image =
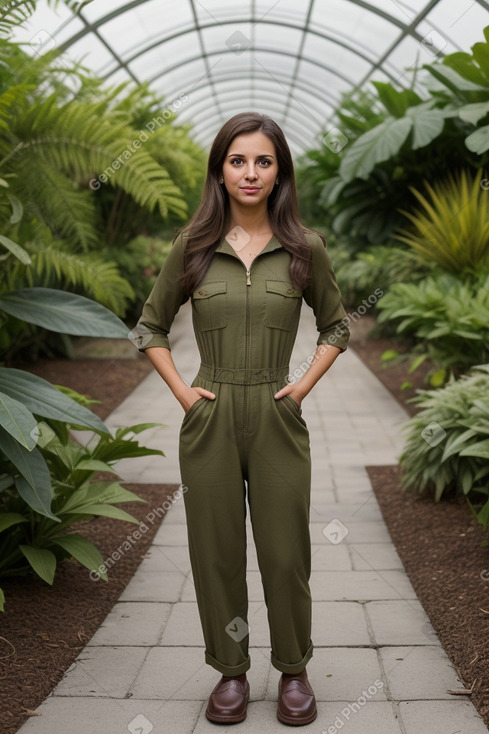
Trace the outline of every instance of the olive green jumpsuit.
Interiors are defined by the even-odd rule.
[[[276,400],[273,395],[290,381],[289,362],[299,323],[302,299],[313,309],[319,334],[317,344],[333,344],[344,351],[349,337],[348,322],[327,250],[318,234],[306,234],[312,249],[311,283],[301,292],[290,282],[289,267],[291,256],[274,235],[253,261],[249,271],[225,237],[217,247],[205,277],[192,294],[192,323],[202,363],[191,384],[215,392],[215,399],[200,397],[183,416],[179,437],[179,457],[182,483],[188,488],[184,495],[190,558],[204,639],[206,662],[225,675],[236,676],[250,669],[248,649],[246,562],[246,494],[267,609],[271,644],[271,662],[277,670],[288,673],[300,673],[312,655],[310,586],[311,552],[309,529],[310,482],[311,476],[309,433],[299,405],[290,395]],[[180,233],[171,248],[138,322],[140,351],[156,346],[170,348],[168,334],[179,307],[189,299],[177,280],[183,271],[183,237]]]

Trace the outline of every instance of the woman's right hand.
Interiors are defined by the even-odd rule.
[[[179,399],[182,406],[185,412],[186,413],[194,403],[202,397],[205,397],[209,399],[215,399],[215,394],[210,391],[200,387],[188,387],[188,388]]]

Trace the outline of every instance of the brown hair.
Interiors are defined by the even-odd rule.
[[[206,178],[201,203],[190,221],[178,232],[188,236],[184,252],[184,272],[181,283],[189,296],[198,285],[206,274],[215,250],[225,235],[226,222],[229,210],[229,196],[224,186],[219,183],[226,154],[233,140],[240,135],[259,131],[266,135],[274,145],[277,155],[279,183],[269,195],[267,202],[272,231],[284,247],[292,256],[289,273],[292,282],[298,289],[303,289],[309,281],[309,265],[311,258],[311,249],[304,233],[313,231],[302,225],[299,214],[292,157],[283,132],[276,122],[266,115],[253,112],[244,112],[231,117],[221,128],[215,138],[209,154]]]

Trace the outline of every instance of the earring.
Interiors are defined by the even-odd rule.
[[[278,182],[279,184],[278,177],[275,182],[275,185],[278,185]]]
[[[219,181],[220,184],[224,183],[224,180],[222,176]]]

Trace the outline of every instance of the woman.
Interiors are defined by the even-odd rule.
[[[272,664],[280,673],[277,716],[284,724],[307,725],[317,717],[315,697],[307,677],[306,665],[312,655],[310,575],[311,555],[309,528],[310,473],[309,432],[301,412],[301,401],[346,347],[349,335],[347,320],[323,236],[304,227],[299,220],[293,165],[289,148],[280,127],[268,116],[255,113],[239,113],[228,120],[217,134],[210,152],[202,202],[191,221],[178,233],[138,322],[140,346],[185,410],[179,436],[179,456],[182,482],[187,488],[185,500],[190,558],[205,644],[205,661],[223,675],[210,695],[205,717],[219,723],[244,721],[249,692],[246,672],[249,668],[246,569],[246,494],[268,614]],[[171,357],[168,333],[177,311],[189,298],[201,365],[190,387],[182,380]],[[316,351],[303,375],[291,382],[289,361],[298,328],[302,299],[313,309],[319,334]]]

